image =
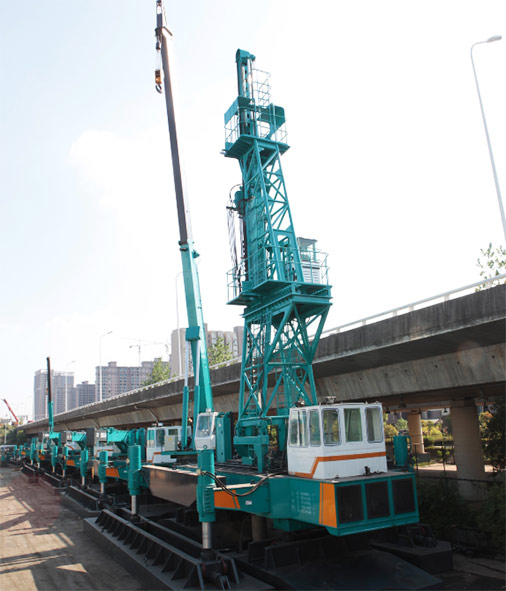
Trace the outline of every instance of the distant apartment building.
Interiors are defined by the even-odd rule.
[[[178,328],[180,329],[173,330],[171,336],[171,345],[170,368],[171,376],[180,376],[185,374],[185,340],[186,328]],[[191,362],[191,353],[189,357]]]
[[[157,359],[150,361],[142,361],[141,366],[118,366],[116,362],[108,362],[108,366],[101,366],[102,372],[99,366],[96,367],[95,382],[95,395],[97,401],[106,399],[139,388],[151,375]],[[167,366],[169,362],[162,362],[163,366]],[[99,395],[101,390],[102,396]]]
[[[74,385],[74,374],[72,373],[51,370],[51,386],[54,414],[58,414],[76,407],[77,403],[77,391]],[[34,420],[42,419],[47,417],[47,370],[39,370],[35,372],[34,381]]]
[[[229,348],[234,358],[242,356],[242,351],[244,328],[243,326],[235,326],[232,331],[208,330],[205,324],[206,340],[208,348],[216,344],[219,338],[222,338],[224,342]],[[171,337],[171,348],[170,367],[171,375],[175,376],[184,375],[185,371],[186,339],[186,328],[181,328],[172,332]],[[191,352],[189,353],[189,371],[193,372]]]
[[[235,326],[232,331],[211,330],[207,332],[207,343],[208,347],[214,346],[218,341],[221,338],[226,346],[228,346],[233,358],[241,357],[242,349],[244,329],[244,326]]]
[[[87,381],[83,381],[81,384],[77,384],[76,388],[77,390],[77,407],[79,407],[95,402],[95,395],[96,393],[95,388],[95,384],[91,384]]]

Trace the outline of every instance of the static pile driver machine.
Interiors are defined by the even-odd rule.
[[[142,469],[153,493],[172,501],[179,481],[187,483],[189,474],[196,475],[196,497],[202,524],[214,522],[216,509],[250,514],[261,526],[290,531],[321,525],[336,536],[417,522],[418,516],[413,472],[387,470],[381,404],[339,404],[318,400],[312,364],[331,302],[326,256],[317,250],[315,241],[296,236],[280,157],[288,150],[284,108],[271,103],[269,75],[255,69],[255,56],[240,49],[236,55],[238,96],[225,115],[225,157],[237,159],[243,179],[228,208],[232,245],[238,226],[241,238],[232,255],[234,265],[228,276],[229,304],[244,307],[244,337],[237,421],[233,430],[233,449],[229,448],[230,419],[214,411],[203,327],[203,318],[193,242],[189,228],[189,210],[182,179],[170,69],[170,34],[165,24],[162,3],[158,2],[157,46],[160,51],[163,72],[157,72],[157,83],[164,86],[169,125],[189,325],[187,332],[196,371],[194,402],[195,433],[191,451],[197,451],[199,466],[189,463],[184,451],[171,467],[149,465]],[[183,431],[186,426],[189,392],[186,387],[183,405]],[[205,542],[209,543],[209,527],[205,525]]]
[[[255,56],[244,50],[236,51],[237,97],[225,114],[225,157],[238,160],[242,178],[227,207],[233,267],[228,274],[228,304],[243,307],[244,331],[237,416],[214,408],[195,249],[178,139],[171,62],[171,34],[167,27],[162,0],[157,0],[156,42],[161,66],[156,72],[156,89],[165,95],[179,229],[179,239],[188,317],[186,374],[183,391],[180,424],[125,431],[106,429],[104,439],[91,441],[85,433],[74,433],[63,442],[54,430],[49,392],[50,432],[46,438],[47,450],[30,449],[32,464],[44,454],[67,471],[71,465],[80,470],[83,489],[86,481],[99,480],[101,499],[107,498],[109,484],[123,482],[131,497],[129,515],[107,510],[86,526],[97,539],[119,537],[119,542],[146,549],[145,563],[167,570],[182,548],[191,565],[186,586],[204,588],[209,577],[218,585],[240,584],[232,558],[218,550],[226,546],[242,547],[245,530],[250,541],[250,555],[260,551],[268,564],[266,546],[291,536],[319,544],[322,535],[335,542],[415,524],[419,519],[413,469],[409,465],[407,438],[400,436],[394,440],[395,462],[387,462],[381,403],[348,403],[318,396],[312,365],[331,303],[326,255],[318,250],[315,240],[296,235],[280,158],[288,151],[284,109],[271,101],[269,75],[255,68]],[[156,546],[152,533],[161,531],[143,514],[137,497],[149,490],[167,516],[172,509],[178,520],[177,531],[187,525],[192,533],[169,548]],[[196,539],[200,549],[190,561],[189,538]],[[194,371],[192,381],[188,378],[190,352]],[[166,542],[171,535],[165,528],[161,536]],[[140,535],[149,538],[147,542],[137,542]]]

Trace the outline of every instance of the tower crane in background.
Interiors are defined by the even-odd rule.
[[[19,420],[7,400],[4,397],[3,401],[6,405],[11,414],[14,419],[14,424],[17,426],[19,424]]]

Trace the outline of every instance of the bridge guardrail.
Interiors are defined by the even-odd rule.
[[[464,294],[463,292],[469,291],[485,285],[489,286],[496,281],[506,281],[506,273],[486,279],[483,279],[474,283],[416,301],[376,314],[332,328],[323,331],[321,337],[328,336],[375,322],[378,322],[387,318],[394,317],[402,313],[407,313],[438,302],[438,300],[447,301],[455,294]],[[151,388],[181,380],[184,376],[174,376],[167,380],[146,386],[105,399],[107,400],[118,399],[134,392],[151,389]],[[211,366],[212,369],[233,365],[241,361],[241,357],[236,357],[227,361]],[[95,402],[77,408],[82,409],[98,404]]]
[[[438,300],[446,301],[450,300],[452,295],[459,294],[465,295],[463,293],[494,282],[500,280],[506,280],[506,273],[487,279],[483,279],[474,283],[426,298],[376,314],[326,330],[322,331],[322,337],[340,333],[344,330],[350,330],[357,327],[366,325],[374,321],[378,322],[384,319],[394,317],[401,313],[407,313],[428,305],[438,303]]]

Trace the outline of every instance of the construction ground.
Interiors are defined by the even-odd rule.
[[[137,580],[98,547],[83,531],[82,519],[59,501],[60,497],[45,482],[28,483],[17,467],[2,467],[0,471],[0,587],[1,591],[104,590],[137,590],[146,589],[142,582]],[[443,581],[436,589],[461,590],[492,590],[505,589],[504,562],[480,557],[470,557],[454,553],[454,570],[439,576]]]

